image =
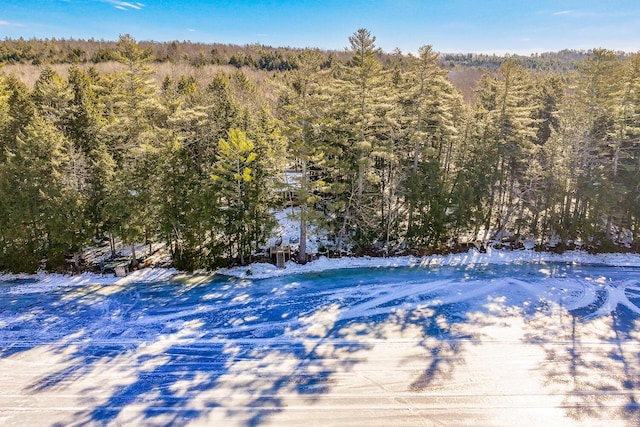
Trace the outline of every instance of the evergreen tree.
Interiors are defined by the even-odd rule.
[[[458,120],[462,115],[462,100],[448,80],[446,71],[441,69],[437,64],[438,56],[429,45],[420,47],[418,57],[408,56],[409,63],[406,76],[400,88],[402,105],[406,122],[404,126],[408,129],[408,150],[410,165],[407,169],[406,198],[408,205],[407,233],[411,242],[426,246],[442,244],[448,233],[449,223],[446,212],[451,203],[450,194],[456,171],[453,167],[453,156],[458,137]]]
[[[114,176],[116,166],[112,153],[108,149],[107,141],[103,137],[103,131],[106,121],[101,112],[104,106],[103,99],[106,95],[106,89],[102,80],[95,70],[86,71],[74,66],[69,69],[68,83],[71,93],[67,116],[62,119],[62,127],[66,137],[71,143],[86,166],[86,185],[84,189],[87,199],[86,211],[95,237],[102,237],[106,229],[105,205],[108,195],[107,191]]]
[[[69,106],[71,99],[71,94],[67,82],[50,68],[46,68],[40,75],[34,86],[31,96],[40,116],[57,127],[63,127],[63,120],[69,113]]]
[[[7,105],[6,114],[6,121],[3,127],[3,141],[13,141],[23,129],[32,121],[35,114],[35,106],[30,98],[28,88],[14,76],[9,76],[6,80]]]
[[[265,182],[260,180],[261,176],[256,143],[247,137],[247,132],[234,128],[229,131],[228,139],[219,139],[217,159],[213,169],[212,178],[215,184],[218,205],[220,212],[220,230],[222,234],[219,238],[223,240],[229,251],[228,255],[230,259],[238,258],[243,265],[257,243],[256,238],[264,237],[264,233],[255,228],[263,226],[264,222],[268,220],[266,209],[261,208],[262,198],[259,194],[264,191]]]
[[[163,172],[161,182],[165,200],[162,206],[162,232],[173,244],[173,253],[176,264],[186,269],[206,268],[216,263],[228,252],[224,239],[220,239],[220,214],[215,186],[210,177],[218,154],[218,141],[227,136],[230,129],[240,125],[242,113],[239,103],[235,100],[228,75],[219,71],[207,86],[201,88],[183,76],[177,84],[174,99],[175,110],[168,116],[167,125],[173,135],[165,148]],[[191,82],[186,85],[179,82]]]
[[[494,169],[497,182],[490,192],[490,212],[487,218],[486,228],[491,229],[493,224],[496,230],[505,230],[522,221],[515,213],[522,212],[518,205],[522,202],[523,178],[528,165],[527,161],[535,149],[533,145],[536,136],[535,103],[533,84],[526,72],[512,61],[506,61],[499,67],[500,78],[486,77],[480,88],[478,108],[487,128],[482,137],[494,143],[496,156]]]
[[[343,194],[332,207],[337,218],[342,218],[342,224],[338,226],[338,248],[339,250],[344,236],[351,236],[356,244],[363,247],[370,246],[381,231],[381,223],[378,215],[379,197],[381,193],[379,189],[379,177],[374,170],[376,159],[374,153],[378,153],[385,129],[389,129],[385,122],[387,113],[392,107],[386,96],[386,75],[378,58],[379,50],[375,45],[375,38],[367,29],[360,29],[349,37],[351,58],[348,64],[337,71],[333,95],[334,139],[338,143],[335,148],[340,150],[340,160],[342,172],[336,177],[331,178],[336,181],[337,190],[346,187],[346,191],[338,191]]]
[[[107,150],[115,162],[114,179],[109,183],[104,209],[105,226],[112,236],[116,235],[122,238],[125,243],[132,244],[143,241],[157,230],[150,212],[155,210],[154,206],[149,205],[153,191],[151,177],[155,176],[155,171],[149,164],[154,152],[160,147],[162,132],[157,131],[166,117],[166,113],[157,96],[157,89],[148,63],[149,54],[140,47],[128,36],[122,36],[117,44],[120,59],[125,65],[124,70],[113,75],[110,84],[110,93],[104,100],[107,113],[106,123],[101,129],[100,139],[106,143]]]
[[[77,251],[84,242],[83,199],[68,177],[70,162],[66,144],[63,137],[55,128],[38,116],[34,116],[26,126],[6,148],[6,160],[0,167],[0,210],[3,214],[2,240],[3,246],[0,252],[0,267],[16,271],[32,272],[40,267],[41,260],[45,260],[49,268],[62,268],[66,256]]]
[[[3,163],[6,159],[6,154],[5,149],[6,143],[9,137],[9,127],[11,119],[9,114],[10,108],[9,102],[10,96],[10,91],[8,79],[4,75],[0,75],[0,148],[0,163]]]
[[[557,134],[560,129],[560,107],[564,97],[564,87],[561,78],[554,74],[542,75],[534,81],[534,98],[533,107],[538,109],[534,113],[535,120],[534,124],[537,128],[533,146],[529,147],[528,155],[529,163],[521,180],[520,200],[517,226],[515,232],[519,235],[534,236],[546,238],[550,238],[549,231],[553,228],[553,233],[557,235],[557,227],[548,222],[550,217],[557,218],[558,207],[564,195],[562,181],[559,177],[564,171],[562,163],[563,155],[556,143],[552,140]]]
[[[624,63],[622,71],[622,89],[619,95],[619,106],[617,110],[617,139],[614,146],[613,171],[614,178],[622,189],[619,200],[621,210],[625,216],[618,225],[627,227],[632,229],[636,235],[640,230],[640,201],[638,185],[640,174],[640,54],[634,54]]]
[[[615,179],[622,140],[619,130],[623,128],[617,125],[617,112],[622,79],[620,62],[613,52],[603,49],[595,49],[593,57],[585,59],[580,66],[578,77],[577,106],[585,111],[583,136],[580,148],[581,175],[577,184],[576,194],[577,216],[581,221],[579,227],[586,238],[601,240],[606,239],[614,216],[619,216],[618,207],[623,190],[617,184]]]
[[[291,161],[295,166],[299,167],[300,175],[291,185],[291,189],[295,194],[295,198],[300,210],[299,249],[298,262],[303,263],[307,262],[307,230],[309,223],[318,219],[316,204],[320,205],[320,196],[325,184],[319,178],[318,172],[323,158],[321,131],[326,101],[326,85],[326,81],[326,74],[320,71],[323,59],[319,51],[308,49],[301,52],[297,60],[298,68],[292,74],[289,81],[289,89],[282,95],[281,106],[282,114],[284,118],[285,132],[289,141],[287,148]]]

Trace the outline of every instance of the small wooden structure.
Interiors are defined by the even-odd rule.
[[[124,265],[116,265],[114,269],[115,275],[117,277],[124,277],[128,274],[127,273],[128,268]]]
[[[291,248],[289,244],[285,246],[270,246],[270,255],[272,260],[278,268],[285,268],[286,261],[291,259]]]
[[[128,257],[119,257],[106,261],[104,261],[99,264],[100,272],[102,274],[112,272],[118,277],[123,277],[127,275],[130,269],[131,259]]]

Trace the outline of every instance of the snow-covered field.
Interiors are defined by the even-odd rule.
[[[529,251],[478,253],[474,251],[445,257],[319,260],[301,267],[290,262],[285,270],[264,264],[221,271],[218,275],[184,275],[174,270],[152,269],[138,271],[124,278],[86,274],[78,276],[0,276],[0,426],[53,425],[188,425],[243,426],[332,425],[336,426],[497,425],[635,426],[640,424],[640,257],[633,255],[542,254]]]

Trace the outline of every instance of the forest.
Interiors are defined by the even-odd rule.
[[[438,54],[427,44],[414,54],[380,52],[370,31],[361,28],[347,38],[345,52],[177,43],[140,43],[125,34],[116,42],[48,40],[6,40],[0,44],[0,271],[34,272],[44,264],[48,271],[63,269],[66,257],[102,240],[132,243],[166,242],[176,268],[189,271],[246,262],[272,235],[275,211],[295,205],[300,228],[299,262],[307,262],[306,243],[309,226],[330,236],[322,252],[334,256],[348,254],[439,253],[459,249],[476,240],[518,246],[529,240],[540,250],[582,248],[592,251],[637,251],[640,216],[640,56],[600,48],[585,52],[563,52],[527,58]]]

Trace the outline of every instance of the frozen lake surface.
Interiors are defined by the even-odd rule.
[[[636,426],[640,424],[640,268],[635,257],[613,265],[574,262],[564,259],[526,259],[514,257],[502,262],[473,258],[473,262],[353,261],[350,269],[303,268],[272,271],[265,266],[224,271],[230,275],[184,276],[155,271],[120,280],[98,276],[5,276],[0,278],[0,426],[185,425],[250,426],[318,425],[323,426],[509,425],[605,425]]]

